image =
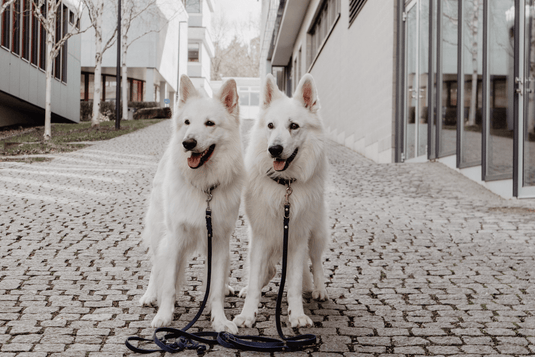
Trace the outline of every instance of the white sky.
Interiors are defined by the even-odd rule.
[[[250,18],[256,23],[256,30],[251,30],[241,31],[241,34],[247,42],[248,41],[259,34],[261,4],[261,0],[215,0],[216,4],[216,11],[218,10],[222,12],[229,22],[247,22]],[[233,34],[230,34],[229,38],[233,38]]]

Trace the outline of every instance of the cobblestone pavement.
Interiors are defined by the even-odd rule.
[[[316,347],[290,356],[499,356],[535,355],[535,200],[504,200],[439,163],[409,164],[376,164],[337,144],[328,142],[332,170],[327,199],[330,206],[331,242],[324,258],[330,301],[317,303],[305,295],[305,308],[315,323],[314,328],[300,329],[299,333],[315,333],[320,340]],[[149,264],[140,240],[143,216],[151,182],[169,134],[169,121],[76,152],[59,155],[51,162],[27,164],[0,162],[0,356],[133,356],[124,345],[125,337],[133,335],[148,337],[154,332],[149,326],[156,309],[137,305],[148,282]],[[203,259],[194,257],[191,261],[186,285],[181,293],[173,327],[183,327],[194,315],[202,299],[201,283],[195,277],[203,273]],[[257,325],[252,329],[241,329],[240,334],[275,335],[274,310],[277,287],[276,280],[265,289]],[[232,243],[232,286],[241,288],[247,246],[246,223],[240,217]],[[243,299],[229,296],[226,300],[226,312],[230,318],[241,310]],[[225,350],[217,346],[207,354],[215,356],[248,356],[260,354]],[[197,327],[209,327],[208,315],[204,314]],[[181,354],[194,357],[193,350]]]

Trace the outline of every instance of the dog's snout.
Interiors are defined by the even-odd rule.
[[[187,139],[182,142],[183,145],[186,150],[191,150],[195,148],[197,144],[197,141],[194,139]]]
[[[280,145],[273,145],[268,148],[268,150],[272,156],[273,157],[277,157],[281,155],[283,151],[284,148]]]

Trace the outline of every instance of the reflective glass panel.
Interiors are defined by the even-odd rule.
[[[442,74],[441,115],[439,139],[439,157],[455,154],[456,148],[457,104],[457,97],[458,89],[457,76],[458,68],[457,64],[458,56],[458,0],[443,0],[441,3],[442,8],[441,29],[442,40],[440,45],[441,47],[441,54]]]
[[[486,174],[486,179],[503,179],[512,177],[513,163],[514,112],[513,108],[514,94],[514,46],[513,29],[514,23],[506,18],[506,13],[514,10],[514,0],[488,1],[489,11],[489,30],[488,34],[489,54],[488,58],[489,80],[488,136]]]
[[[416,121],[418,97],[418,91],[416,71],[417,71],[417,16],[417,6],[415,6],[408,12],[407,25],[406,70],[406,102],[405,125],[405,159],[410,159],[415,157],[415,149]]]
[[[483,0],[465,0],[463,3],[463,43],[464,69],[463,73],[464,81],[464,95],[462,104],[463,106],[463,122],[461,140],[462,153],[461,156],[461,166],[466,166],[477,165],[481,163],[482,123],[482,64],[483,32]]]
[[[419,57],[418,61],[419,73],[419,90],[418,95],[419,117],[417,129],[418,145],[418,151],[417,156],[419,156],[427,154],[428,121],[428,96],[431,95],[430,90],[428,87],[429,65],[429,1],[420,1],[420,10],[419,15],[420,19],[419,24]]]
[[[528,0],[526,8],[525,40],[524,53],[525,71],[525,79],[526,83],[525,88],[524,108],[523,129],[524,134],[523,141],[523,165],[522,169],[523,186],[535,186],[535,92],[535,1],[532,0]]]

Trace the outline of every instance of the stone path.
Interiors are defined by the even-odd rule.
[[[333,142],[329,142],[329,157],[332,165],[328,193],[332,234],[324,265],[328,276],[329,302],[315,302],[305,295],[305,309],[315,323],[314,328],[300,329],[299,333],[315,333],[320,341],[316,347],[290,356],[512,356],[535,355],[535,200],[504,200],[439,163],[378,165]],[[125,337],[133,335],[148,337],[154,332],[149,326],[156,309],[138,306],[137,302],[148,282],[150,265],[139,239],[146,202],[157,163],[165,148],[169,133],[167,121],[137,132],[95,145],[77,152],[59,155],[52,161],[32,164],[0,163],[0,357],[13,356],[132,356],[124,345]],[[194,315],[202,299],[201,282],[193,278],[203,274],[203,258],[193,258],[190,263],[187,282],[177,307],[173,327],[183,327]],[[277,285],[273,280],[263,294],[259,318],[254,329],[241,329],[240,334],[275,335],[274,310]],[[232,267],[231,284],[238,289],[243,286],[243,266],[247,252],[246,222],[240,217],[231,246]],[[230,318],[241,310],[243,299],[229,296],[226,300],[226,313]],[[214,356],[251,356],[259,353],[235,352],[216,347],[207,354]],[[206,313],[196,326],[210,327]],[[182,356],[195,356],[194,351],[185,351]]]

